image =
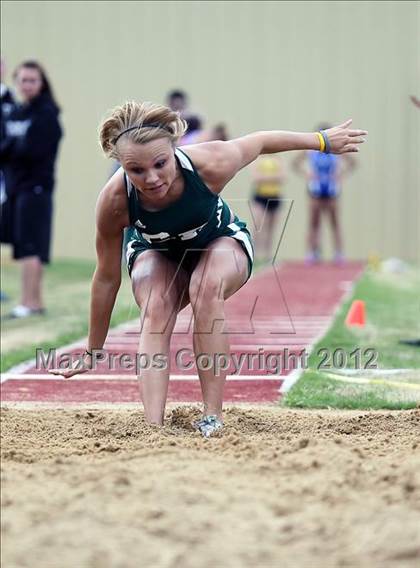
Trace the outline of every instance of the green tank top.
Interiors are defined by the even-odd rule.
[[[175,157],[180,167],[184,179],[185,187],[184,191],[180,198],[163,209],[153,212],[145,210],[142,206],[136,189],[126,174],[125,179],[128,201],[130,224],[136,231],[135,237],[147,248],[170,250],[177,250],[189,248],[201,248],[218,236],[225,234],[226,228],[234,221],[239,221],[232,213],[226,202],[219,196],[213,193],[204,183],[188,156],[177,148],[175,152]]]

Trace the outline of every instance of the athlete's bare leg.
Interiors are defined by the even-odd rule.
[[[343,244],[342,240],[341,227],[339,218],[337,198],[331,198],[326,205],[331,225],[333,236],[335,251],[336,256],[341,256],[343,252]]]
[[[217,358],[226,357],[228,362],[230,353],[228,336],[225,326],[225,317],[224,302],[242,286],[248,277],[248,259],[240,244],[232,238],[226,237],[221,237],[210,244],[207,250],[202,253],[199,263],[191,275],[189,294],[194,314],[194,349],[196,357],[204,353],[213,361]],[[198,368],[204,404],[204,414],[222,416],[223,394],[226,377],[227,369],[221,370],[217,377],[214,368],[206,370]]]
[[[21,265],[21,305],[25,306],[32,309],[39,309],[43,308],[42,291],[42,286],[43,266],[39,257],[34,256],[24,258],[20,261]]]
[[[151,363],[157,354],[162,354],[165,364],[164,368],[157,368],[153,366],[140,370],[139,377],[146,420],[150,423],[162,425],[163,423],[168,388],[170,355],[169,348],[171,335],[175,326],[177,313],[188,304],[188,275],[183,269],[157,251],[144,251],[136,260],[131,275],[133,292],[137,303],[141,310],[141,330],[138,350],[140,354],[146,354]]]
[[[321,200],[310,196],[310,212],[309,227],[308,242],[308,246],[310,253],[315,254],[319,249],[320,227],[321,207],[322,205]]]
[[[253,230],[253,234],[255,253],[255,258],[259,260],[265,260],[265,252],[266,232],[266,228],[267,218],[268,214],[265,206],[258,202],[252,201],[251,209],[253,218],[254,225]]]
[[[264,254],[267,261],[271,261],[273,252],[272,248],[274,229],[276,222],[278,218],[278,210],[267,211],[266,219],[265,224],[265,233]]]

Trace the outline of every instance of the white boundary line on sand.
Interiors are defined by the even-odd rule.
[[[137,402],[90,402],[86,403],[80,402],[74,402],[54,403],[48,402],[14,401],[0,402],[1,408],[24,410],[37,411],[47,410],[56,411],[63,410],[68,411],[79,410],[107,410],[111,411],[120,410],[136,410],[143,409],[143,405],[141,401]],[[269,407],[275,404],[271,402],[265,402],[261,403],[238,401],[229,401],[224,406],[225,409],[230,408],[260,409],[262,405]],[[168,401],[166,407],[167,411],[180,406],[202,408],[202,404],[198,401],[194,402],[176,401]]]
[[[17,381],[24,381],[31,380],[48,381],[57,380],[65,382],[102,380],[111,381],[124,381],[137,382],[138,379],[136,375],[108,375],[104,374],[92,375],[82,375],[69,379],[65,379],[59,375],[45,374],[29,374],[21,375],[10,373],[5,373],[2,377],[2,383],[8,380]],[[278,382],[282,380],[283,375],[227,375],[227,380],[234,381],[273,381]],[[198,381],[199,379],[198,375],[171,375],[169,380],[182,381]]]

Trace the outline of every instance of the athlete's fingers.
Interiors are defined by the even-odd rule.
[[[340,153],[346,153],[359,152],[359,149],[357,145],[353,144],[348,144],[344,146]]]
[[[49,369],[48,372],[49,374],[61,376],[64,378],[68,378],[69,377],[69,373],[68,370],[58,369]]]
[[[61,376],[66,379],[70,378],[77,374],[82,373],[87,371],[87,369],[52,369],[48,370],[48,373]]]
[[[55,375],[61,376],[64,378],[70,378],[72,375],[69,370],[59,369],[52,369],[48,370],[48,373]]]
[[[351,137],[364,136],[368,135],[368,131],[362,130],[349,130],[347,134]]]
[[[361,144],[365,142],[366,141],[365,138],[361,137],[353,137],[349,139],[349,143],[354,144]]]
[[[353,119],[349,119],[343,123],[337,126],[340,128],[344,128],[347,129],[351,124],[353,121]]]

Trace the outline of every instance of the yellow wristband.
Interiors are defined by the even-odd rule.
[[[324,138],[320,132],[315,133],[317,134],[319,139],[320,145],[320,152],[324,152],[325,150],[325,142]]]

